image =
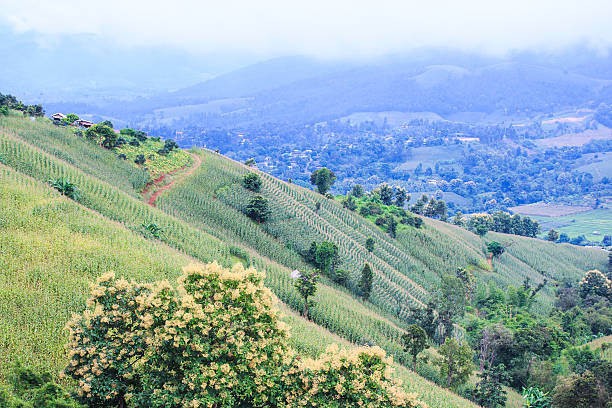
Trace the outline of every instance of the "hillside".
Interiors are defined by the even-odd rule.
[[[453,225],[426,218],[424,227],[403,229],[394,240],[372,223],[343,208],[341,204],[306,189],[260,173],[264,182],[261,194],[271,201],[273,216],[260,227],[242,214],[252,194],[241,186],[241,176],[254,170],[203,148],[191,150],[191,168],[178,169],[172,186],[157,196],[153,206],[144,201],[141,193],[150,178],[140,169],[116,154],[79,138],[67,129],[55,127],[46,119],[29,120],[14,116],[0,119],[0,229],[4,232],[0,238],[0,267],[7,272],[0,281],[0,343],[8,345],[0,350],[0,366],[6,367],[17,358],[57,371],[65,362],[63,325],[72,312],[82,310],[89,282],[108,270],[143,281],[177,277],[183,264],[193,259],[203,262],[216,261],[227,267],[238,261],[266,272],[265,283],[282,302],[288,323],[294,327],[293,345],[303,354],[316,354],[331,342],[340,342],[348,347],[357,344],[378,344],[402,363],[408,361],[399,341],[411,307],[422,306],[444,273],[453,273],[459,266],[470,268],[479,283],[495,282],[501,287],[521,285],[526,276],[536,283],[549,282],[538,299],[537,310],[549,311],[553,298],[553,285],[566,278],[579,279],[586,269],[605,269],[608,255],[603,251],[490,232],[484,239]],[[290,276],[292,269],[309,269],[299,253],[307,249],[312,241],[336,243],[342,262],[340,268],[349,271],[349,281],[355,282],[363,265],[367,262],[374,268],[374,288],[370,301],[363,301],[344,288],[325,278],[319,286],[312,312],[313,325],[296,314],[304,308]],[[400,367],[409,390],[416,391],[430,407],[473,406],[472,404]],[[78,204],[59,195],[46,184],[49,179],[68,178],[80,189]],[[488,240],[502,241],[508,250],[489,265],[485,248]],[[158,239],[144,227],[154,223],[162,229]],[[364,241],[372,236],[376,243],[373,253],[366,250]]]

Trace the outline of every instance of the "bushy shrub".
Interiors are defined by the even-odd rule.
[[[70,361],[64,373],[78,381],[80,398],[90,406],[103,407],[129,406],[134,408],[155,407],[173,408],[205,406],[223,408],[241,406],[264,407],[326,406],[337,407],[425,407],[413,395],[404,393],[391,378],[391,363],[380,348],[361,348],[350,351],[341,351],[332,346],[318,359],[300,359],[288,345],[288,328],[279,319],[274,296],[263,284],[263,275],[251,268],[246,269],[238,263],[230,271],[213,263],[204,266],[192,264],[185,268],[176,288],[166,281],[149,284],[142,284],[116,278],[112,272],[103,276],[93,286],[87,309],[68,323]]]
[[[252,172],[243,176],[242,182],[244,187],[250,190],[255,192],[259,192],[263,183],[263,182],[261,178],[257,173],[252,173]]]
[[[80,197],[78,190],[75,184],[71,183],[69,179],[65,178],[60,178],[58,179],[52,179],[48,182],[51,186],[63,195],[75,201],[78,201]]]

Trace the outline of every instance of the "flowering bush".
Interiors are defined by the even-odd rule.
[[[390,362],[380,348],[362,348],[344,352],[332,347],[317,360],[300,359],[288,345],[288,327],[280,321],[273,294],[263,284],[263,275],[251,268],[245,269],[239,263],[229,271],[214,263],[206,265],[188,265],[175,288],[165,281],[152,284],[141,284],[116,278],[112,273],[102,276],[93,286],[87,309],[68,323],[70,362],[64,373],[79,381],[79,394],[84,403],[97,407],[236,407],[288,407],[329,406],[412,407],[423,406],[413,395],[404,393],[390,378]]]

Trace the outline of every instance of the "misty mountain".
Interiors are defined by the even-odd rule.
[[[608,69],[612,64],[610,57],[583,51],[569,51],[564,54],[548,55],[523,53],[500,58],[482,56],[446,50],[422,50],[411,54],[390,56],[373,60],[327,61],[304,57],[282,57],[254,64],[173,92],[163,92],[151,97],[139,97],[128,103],[117,103],[111,100],[101,104],[80,105],[51,104],[52,109],[96,114],[127,121],[136,126],[171,126],[177,128],[188,126],[213,127],[231,127],[267,123],[311,123],[342,118],[357,112],[422,112],[452,119],[483,116],[492,115],[499,121],[525,118],[572,109],[597,106],[612,97],[612,77]]]

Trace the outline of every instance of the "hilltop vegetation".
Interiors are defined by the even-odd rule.
[[[266,273],[263,282],[280,299],[288,321],[299,334],[289,342],[302,355],[316,356],[335,340],[351,349],[356,344],[378,345],[402,364],[413,365],[414,360],[401,339],[409,323],[427,324],[414,313],[430,305],[442,311],[445,297],[437,287],[454,288],[455,299],[465,299],[464,310],[450,310],[440,321],[431,321],[430,344],[457,341],[476,349],[484,326],[501,322],[510,326],[520,320],[530,328],[541,327],[552,330],[559,322],[547,319],[558,296],[554,287],[567,280],[576,283],[589,269],[607,270],[608,260],[606,252],[489,231],[482,237],[449,223],[422,216],[422,225],[402,224],[393,237],[387,225],[382,227],[326,196],[280,180],[207,150],[197,149],[184,153],[202,163],[156,199],[155,208],[142,201],[141,191],[152,177],[136,164],[119,158],[121,148],[106,149],[42,119],[31,121],[12,116],[0,119],[0,147],[2,207],[0,228],[13,233],[3,234],[2,257],[11,278],[2,283],[9,295],[0,298],[2,336],[12,348],[0,357],[3,368],[18,358],[45,369],[58,370],[68,361],[62,347],[68,334],[60,330],[71,312],[83,312],[88,284],[109,270],[144,283],[177,277],[181,267],[194,259],[203,263],[215,261],[227,268],[238,262]],[[339,283],[335,273],[321,276],[306,321],[297,315],[304,309],[304,300],[295,288],[292,271],[314,272],[312,261],[307,255],[313,243],[336,252],[333,271],[346,271]],[[473,406],[468,402],[400,366],[398,374],[408,380],[407,388],[431,407]],[[453,387],[474,399],[474,394],[462,388],[463,376],[448,373],[455,347],[449,343],[440,350],[448,362],[433,360],[417,364],[417,371],[428,378]],[[80,192],[75,201],[61,196],[47,184],[49,180],[66,179]],[[250,219],[247,209],[257,196],[268,203],[270,216],[258,222]],[[372,270],[371,293],[364,297],[363,277],[366,263]],[[505,248],[500,255],[491,258],[486,249],[493,240]],[[518,373],[514,385],[533,380],[531,373]],[[558,354],[537,353],[538,362],[554,361]],[[532,350],[520,348],[516,357],[526,359]],[[474,297],[468,301],[462,291],[472,288]],[[593,329],[583,330],[580,338],[587,338]],[[17,336],[22,334],[29,340],[19,343]],[[500,297],[497,287],[509,289]],[[27,296],[17,300],[22,287]],[[385,213],[395,211],[383,203]],[[40,230],[41,239],[31,239]]]

